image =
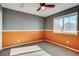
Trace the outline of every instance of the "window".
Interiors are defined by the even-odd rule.
[[[73,34],[77,34],[77,13],[74,13],[70,14],[59,17],[54,18],[54,32],[61,33],[66,33]]]

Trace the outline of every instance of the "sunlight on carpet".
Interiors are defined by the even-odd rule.
[[[42,50],[39,46],[35,45],[33,46],[28,46],[22,47],[12,48],[10,54],[10,56],[50,56],[46,51]]]

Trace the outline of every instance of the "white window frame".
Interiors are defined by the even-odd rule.
[[[78,12],[73,12],[75,13],[67,14],[62,16],[56,17],[53,18],[53,29],[54,33],[55,33],[68,34],[77,35],[78,33],[78,29],[77,31],[78,27],[78,22],[77,24],[78,20]],[[65,32],[64,30],[60,32],[55,31],[55,27],[54,20],[67,17],[72,16],[73,15],[77,15],[76,27],[76,31],[74,32],[67,31]]]

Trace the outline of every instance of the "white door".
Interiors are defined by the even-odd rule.
[[[0,5],[0,51],[2,48],[2,9]]]

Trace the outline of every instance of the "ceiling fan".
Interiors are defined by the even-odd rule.
[[[40,7],[36,10],[39,11],[42,9],[45,9],[46,7],[51,8],[56,7],[54,6],[56,5],[52,4],[40,3]]]

